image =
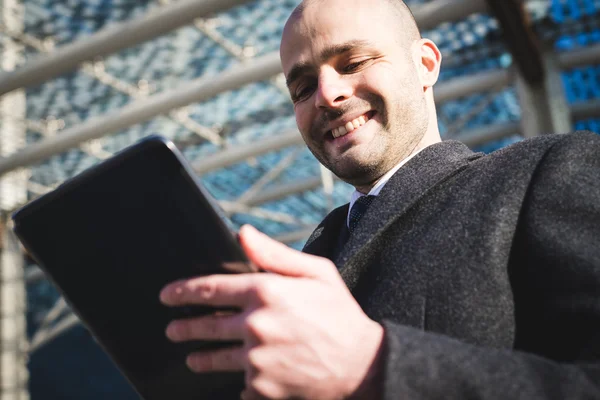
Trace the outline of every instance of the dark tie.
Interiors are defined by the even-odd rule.
[[[377,196],[371,195],[362,196],[355,201],[350,212],[349,221],[349,232],[352,233],[355,228],[362,217],[366,212],[368,208],[376,197]]]

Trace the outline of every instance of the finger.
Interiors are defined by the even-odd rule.
[[[240,314],[232,315],[211,315],[173,321],[167,326],[166,335],[171,341],[178,342],[193,340],[243,340],[243,325],[244,317]]]
[[[284,390],[281,386],[270,380],[258,377],[254,379],[249,383],[241,394],[241,400],[263,400],[277,398],[277,399],[290,398],[298,398],[296,397],[291,397],[289,393]]]
[[[239,347],[232,347],[211,351],[198,352],[190,354],[187,358],[186,361],[187,366],[194,372],[198,373],[211,372],[231,372],[244,370],[246,355],[246,350],[241,346]]]
[[[162,303],[170,306],[187,305],[202,305],[243,307],[247,302],[255,284],[255,274],[233,274],[231,275],[215,275],[205,276],[174,282],[163,288],[160,294],[160,299]]]
[[[300,252],[270,238],[249,225],[243,225],[239,232],[240,242],[248,257],[257,265],[264,270],[286,276],[315,278],[320,279],[325,278],[329,278],[334,275],[339,275],[333,264],[327,259]]]

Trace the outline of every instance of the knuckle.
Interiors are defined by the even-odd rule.
[[[337,268],[334,263],[330,260],[325,258],[320,258],[322,259],[319,259],[321,266],[320,264],[320,269],[328,271],[328,272],[337,271]]]
[[[254,313],[246,318],[244,326],[246,332],[246,336],[257,339],[258,341],[262,341],[264,338],[264,329],[265,325],[264,319],[259,313]]]
[[[251,376],[253,380],[254,378],[255,380],[258,375],[260,370],[260,358],[258,355],[258,350],[256,349],[251,349],[247,354],[247,362],[252,372]]]
[[[259,302],[263,304],[267,304],[276,300],[278,296],[277,290],[277,286],[275,280],[271,279],[261,279],[255,286],[255,295]]]
[[[215,279],[207,278],[202,280],[191,283],[189,289],[190,293],[202,300],[209,300],[214,297],[218,290],[218,283]]]
[[[220,333],[220,326],[218,317],[213,316],[209,316],[204,318],[197,324],[198,328],[202,330],[204,334],[207,338],[217,338]]]
[[[255,395],[257,399],[271,399],[275,400],[287,398],[279,386],[265,377],[258,377],[250,382],[248,389]]]

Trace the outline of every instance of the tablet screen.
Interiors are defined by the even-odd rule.
[[[222,273],[220,263],[244,260],[243,256],[237,249],[233,238],[202,196],[197,186],[173,153],[162,141],[146,141],[135,149],[124,153],[67,184],[45,199],[41,199],[15,215],[16,231],[96,338],[145,399],[185,399],[212,398],[211,390],[237,382],[242,385],[242,376],[235,374],[195,375],[185,367],[185,357],[193,349],[201,348],[202,343],[173,344],[163,334],[171,319],[184,316],[186,310],[166,308],[159,301],[159,292],[165,284],[174,280],[214,272]],[[238,393],[239,388],[234,385],[230,389]]]

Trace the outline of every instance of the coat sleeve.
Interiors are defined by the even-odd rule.
[[[496,349],[473,346],[450,338],[387,322],[383,324],[386,332],[382,357],[383,399],[600,399],[600,136],[590,133],[569,134],[551,147],[537,167],[522,209],[509,263],[509,275],[514,296],[516,329],[513,349]]]

